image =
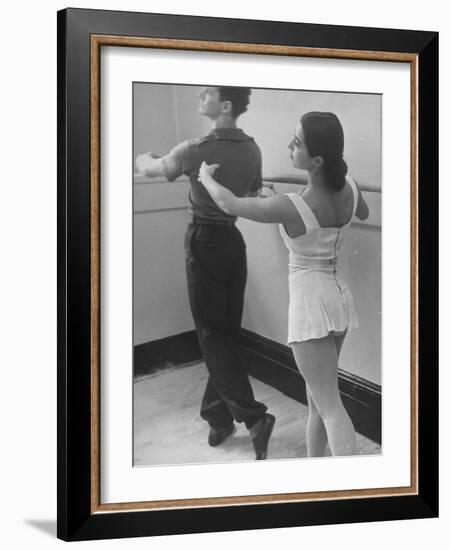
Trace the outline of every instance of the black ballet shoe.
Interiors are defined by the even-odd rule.
[[[212,447],[218,446],[229,436],[234,432],[235,428],[234,423],[229,426],[224,428],[215,428],[211,427],[208,438],[208,444]]]
[[[272,433],[276,419],[272,414],[266,413],[255,425],[251,427],[250,432],[255,453],[256,460],[264,460],[267,458],[268,448],[268,443]]]

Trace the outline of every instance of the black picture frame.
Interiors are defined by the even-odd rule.
[[[58,475],[58,508],[57,537],[66,540],[81,540],[268,528],[436,517],[438,513],[438,144],[438,33],[432,32],[337,26],[77,9],[58,11]],[[230,44],[309,48],[312,52],[321,50],[331,57],[364,57],[374,52],[409,56],[415,66],[416,113],[412,172],[417,174],[414,216],[412,256],[417,261],[411,277],[418,279],[411,317],[412,332],[417,332],[417,489],[415,494],[303,501],[269,502],[240,505],[158,508],[130,511],[125,505],[121,511],[110,512],[99,509],[92,488],[98,484],[98,464],[93,464],[93,432],[98,429],[98,418],[93,418],[92,396],[98,389],[99,380],[92,376],[92,362],[98,359],[98,346],[91,336],[99,318],[93,317],[93,307],[99,307],[93,296],[99,268],[92,237],[97,229],[98,205],[93,207],[92,183],[98,176],[93,167],[93,118],[96,112],[92,92],[92,53],[103,44],[92,37],[115,37],[127,46],[129,37],[195,41],[203,51],[211,48],[202,44],[217,42]],[[98,267],[93,279],[93,264]]]

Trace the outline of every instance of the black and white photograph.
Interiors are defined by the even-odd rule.
[[[195,85],[133,82],[133,467],[375,455],[382,453],[382,290],[381,286],[382,232],[382,94],[329,91],[237,87],[206,83]]]

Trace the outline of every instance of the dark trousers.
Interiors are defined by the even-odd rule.
[[[255,424],[264,414],[267,409],[265,405],[256,401],[246,371],[240,361],[237,345],[242,318],[245,286],[247,277],[246,250],[242,235],[234,225],[192,224],[188,226],[185,239],[186,264],[189,299],[198,339],[209,374],[208,380],[201,406],[201,416],[214,428],[228,427],[234,420],[245,423],[248,429]]]

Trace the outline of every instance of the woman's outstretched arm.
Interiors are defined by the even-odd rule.
[[[359,219],[363,221],[367,219],[369,216],[369,209],[367,204],[365,200],[362,195],[362,193],[359,187],[355,181],[358,193],[358,198],[357,207],[355,212],[355,216]]]
[[[219,184],[212,176],[219,166],[215,164],[209,165],[203,162],[200,168],[199,175],[199,180],[204,185],[219,208],[228,214],[235,216],[244,218],[263,223],[279,223],[288,224],[296,221],[299,215],[293,204],[287,196],[279,195],[262,199],[246,197],[242,198],[235,195],[228,189]]]

